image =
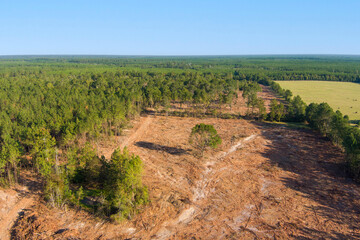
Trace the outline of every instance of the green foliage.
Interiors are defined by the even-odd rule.
[[[262,90],[262,89],[258,83],[254,82],[247,82],[242,86],[243,92],[242,96],[246,99],[246,103],[248,108],[248,114],[251,107],[251,115],[254,115],[254,111],[257,106],[259,109],[259,115],[263,115],[263,105],[261,101],[257,96],[257,92],[263,91]]]
[[[331,107],[326,103],[322,103],[318,105],[313,105],[308,107],[307,112],[309,115],[308,119],[312,127],[318,130],[326,136],[328,136],[330,132],[330,126],[334,113]]]
[[[271,101],[270,108],[270,112],[268,117],[271,121],[275,121],[279,122],[283,119],[285,112],[284,112],[285,110],[284,105],[282,103],[278,103],[278,101],[274,99]]]
[[[258,119],[263,120],[267,118],[267,116],[265,104],[263,99],[262,98],[258,98],[257,102],[258,114]]]
[[[104,57],[39,57],[3,58],[0,62],[0,166],[1,182],[11,184],[16,182],[20,158],[23,153],[32,157],[34,167],[44,180],[46,197],[54,206],[62,206],[66,203],[81,205],[90,192],[99,192],[98,199],[93,210],[120,219],[131,217],[139,206],[148,201],[147,190],[141,184],[139,159],[125,152],[116,152],[111,161],[98,157],[95,151],[88,145],[81,149],[76,146],[80,138],[85,141],[95,141],[100,137],[120,134],[124,125],[144,109],[150,107],[168,110],[170,103],[193,104],[202,115],[211,112],[225,118],[239,117],[229,114],[220,114],[209,106],[221,103],[231,105],[238,89],[242,89],[250,112],[260,119],[264,118],[264,100],[257,98],[257,92],[261,90],[259,83],[270,87],[280,96],[284,97],[289,104],[273,103],[269,117],[273,121],[287,120],[292,121],[302,121],[306,119],[313,128],[317,129],[346,150],[349,164],[355,176],[359,176],[359,131],[348,126],[347,119],[324,104],[310,104],[304,113],[305,106],[300,97],[292,97],[291,91],[285,90],[273,80],[305,80],[309,79],[360,82],[359,69],[360,57],[338,57],[304,56],[270,57],[260,56],[256,57],[151,57],[144,58]],[[202,126],[192,131],[191,142],[203,152],[206,147],[215,147],[222,142],[215,129]],[[183,112],[184,116],[190,116],[190,112]]]
[[[289,90],[285,90],[284,95],[285,100],[289,102],[290,102],[291,98],[293,95],[291,91]]]
[[[289,101],[289,104],[287,110],[287,115],[286,117],[288,121],[298,122],[302,122],[305,120],[305,116],[306,104],[304,103],[299,95],[298,95],[293,98],[293,99]]]
[[[75,192],[75,196],[74,197],[75,203],[76,205],[80,205],[80,201],[85,197],[85,192],[84,194],[83,186],[79,186],[81,187]]]
[[[355,128],[347,128],[343,140],[343,146],[345,147],[347,154],[347,160],[349,164],[350,169],[354,177],[359,181],[360,181],[360,131],[359,129],[354,127]]]
[[[71,180],[75,183],[96,187],[98,186],[97,182],[98,182],[100,176],[100,172],[102,164],[101,159],[97,156],[96,151],[89,145],[91,144],[87,144],[77,152],[76,160],[72,162],[73,163],[68,162],[69,169],[72,169],[75,161],[75,167],[76,169],[72,179]]]
[[[10,185],[17,182],[17,173],[18,169],[17,168],[21,151],[21,149],[20,144],[8,135],[4,135],[6,136],[2,136],[3,140],[1,144],[0,159],[0,176],[4,174],[4,181],[3,183],[7,182]]]
[[[346,157],[350,171],[351,171],[355,179],[360,180],[360,129],[350,126],[347,118],[342,115],[340,111],[334,112],[330,106],[326,103],[317,104],[312,102],[306,109],[306,119],[311,127],[318,130],[322,134],[332,140],[336,144],[341,147],[346,151]]]
[[[214,126],[201,123],[202,124],[198,124],[193,127],[190,135],[189,142],[193,147],[199,151],[201,156],[203,156],[203,153],[207,147],[215,148],[219,145],[220,145],[222,141],[216,130]]]
[[[105,178],[103,194],[104,193],[108,210],[112,218],[117,221],[130,218],[138,211],[138,208],[148,202],[148,193],[147,188],[142,185],[141,177],[142,167],[142,162],[138,156],[130,155],[126,147],[122,152],[119,148],[113,152],[110,162],[105,165],[103,176]]]
[[[44,181],[45,179],[45,187],[44,191],[45,199],[48,201],[50,205],[54,207],[58,207],[62,208],[63,207],[68,203],[73,200],[73,194],[69,187],[69,183],[66,175],[64,170],[62,168],[58,168],[58,171],[54,171],[51,173],[45,176]]]
[[[54,164],[55,156],[55,140],[50,134],[48,130],[44,128],[38,128],[36,129],[32,129],[31,134],[32,148],[31,152],[33,156],[35,166],[37,170],[42,176],[46,177],[50,175]]]
[[[126,148],[122,151],[118,149],[114,151],[110,160],[97,157],[96,153],[90,145],[86,144],[82,149],[73,150],[71,154],[73,159],[64,166],[59,166],[52,169],[50,173],[44,177],[45,185],[44,191],[46,200],[53,206],[62,207],[67,204],[82,206],[92,209],[92,211],[100,215],[110,217],[115,221],[119,221],[133,217],[139,210],[142,205],[148,203],[149,199],[147,188],[142,185],[141,177],[142,169],[142,162],[140,157],[129,154]],[[95,197],[96,201],[90,205],[82,202],[89,197]],[[73,171],[73,175],[69,174]]]

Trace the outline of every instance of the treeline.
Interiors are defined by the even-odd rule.
[[[360,82],[360,74],[338,73],[323,73],[295,72],[285,72],[281,71],[277,72],[272,72],[265,74],[260,74],[256,73],[254,74],[250,74],[240,73],[239,71],[235,71],[233,76],[238,76],[238,80],[246,80],[259,81],[260,79],[273,80],[295,80],[293,81],[302,80],[307,80],[330,81],[353,82]]]
[[[0,121],[1,139],[11,138],[19,142],[23,151],[28,154],[33,147],[34,134],[41,129],[46,129],[56,141],[56,146],[60,148],[70,146],[79,135],[83,136],[90,140],[99,138],[99,134],[118,135],[128,120],[137,115],[146,107],[156,107],[169,105],[170,101],[185,103],[206,104],[216,101],[230,102],[229,98],[233,97],[237,87],[237,81],[230,75],[188,73],[176,74],[170,74],[130,71],[132,72],[120,71],[122,72],[97,74],[87,73],[76,75],[51,75],[44,73],[19,74],[15,73],[5,78],[0,79],[1,88],[0,93]]]
[[[254,81],[248,81],[244,80],[239,83],[240,88],[243,92],[242,96],[245,99],[248,110],[246,116],[254,117],[259,120],[280,121],[286,121],[301,122],[305,120],[305,112],[306,104],[302,100],[300,96],[292,97],[292,92],[289,90],[283,90],[278,83],[274,82],[275,81],[261,79],[258,83]],[[274,99],[270,102],[270,111],[271,112],[267,113],[263,98],[257,97],[257,93],[262,91],[262,87],[258,84],[260,83],[264,85],[269,86],[278,94],[285,99],[286,105]]]
[[[137,172],[141,172],[139,159],[127,153],[114,152],[113,158],[106,160],[97,157],[92,148],[84,147],[83,141],[95,143],[104,136],[119,135],[130,120],[148,108],[166,111],[174,104],[200,110],[202,115],[211,114],[218,117],[216,110],[223,104],[231,105],[239,89],[243,90],[243,96],[246,100],[249,116],[274,121],[308,121],[315,129],[318,121],[326,121],[322,118],[308,118],[311,112],[299,96],[293,97],[291,92],[283,89],[269,77],[270,72],[281,72],[279,62],[267,59],[207,58],[180,58],[184,63],[192,59],[201,70],[172,71],[151,67],[146,70],[146,66],[163,63],[170,60],[177,63],[178,59],[137,58],[125,59],[110,58],[105,61],[97,58],[51,58],[36,59],[32,58],[0,61],[0,66],[7,66],[0,69],[0,184],[11,185],[18,181],[21,167],[28,167],[34,169],[44,181],[44,187],[47,199],[54,205],[60,206],[65,203],[77,205],[85,205],[93,210],[118,219],[131,216],[139,206],[147,201],[147,193],[140,183],[141,175],[136,173],[136,178],[126,179],[126,170],[118,172],[114,170],[120,166],[133,166]],[[348,125],[344,119],[345,127],[334,122],[325,123],[327,134],[334,142],[336,132],[342,132],[336,143],[342,146],[348,153],[348,158],[355,175],[360,175],[355,171],[359,168],[359,133]],[[271,103],[270,111],[267,115],[263,99],[257,97],[257,92],[261,91],[259,84],[268,85],[277,93],[285,98],[286,104],[275,100]],[[114,67],[123,60],[136,66],[143,66],[142,69]],[[349,70],[340,63],[341,74],[334,71],[339,76]],[[288,63],[289,72],[294,65],[291,59],[282,59]],[[350,58],[350,66],[359,60]],[[310,71],[324,71],[321,66]],[[90,197],[96,202],[91,206]],[[133,190],[127,187],[130,181]],[[208,65],[217,70],[210,71]],[[352,142],[345,135],[354,138]],[[120,196],[128,196],[120,201]],[[112,176],[110,179],[99,176]],[[349,78],[357,73],[351,72]],[[238,69],[234,69],[235,61]],[[318,129],[324,133],[322,128]]]
[[[53,71],[74,69],[83,70],[92,68],[94,72],[113,71],[134,69],[146,71],[150,70],[166,72],[180,72],[184,71],[201,72],[226,73],[231,73],[235,76],[239,76],[241,80],[257,80],[265,77],[271,80],[312,80],[360,82],[360,57],[356,56],[325,56],[307,55],[279,56],[211,56],[177,57],[173,56],[163,57],[109,56],[28,56],[8,57],[5,59],[0,59],[0,72],[12,71],[21,68],[26,70],[35,69]]]
[[[124,219],[131,219],[149,200],[147,187],[143,186],[141,178],[142,168],[142,162],[140,158],[129,153],[126,148],[122,151],[118,148],[112,154],[111,159],[99,158],[93,148],[88,144],[83,147],[72,146],[66,153],[67,161],[60,165],[55,152],[55,161],[51,157],[51,150],[50,146],[41,150],[48,153],[48,159],[41,159],[37,158],[35,161],[42,164],[38,171],[45,182],[44,191],[44,197],[52,206],[59,207],[66,205],[81,207],[99,216],[104,216],[109,217],[115,221],[120,221]]]
[[[147,192],[141,183],[141,160],[125,152],[116,151],[111,159],[99,159],[92,148],[84,146],[81,142],[95,143],[104,136],[119,135],[130,119],[140,114],[143,109],[148,107],[153,108],[166,107],[172,102],[207,107],[210,103],[229,102],[237,89],[237,81],[233,79],[231,74],[195,73],[172,73],[133,71],[104,72],[100,73],[85,72],[78,74],[58,74],[39,71],[30,71],[25,73],[21,70],[3,75],[0,79],[0,180],[3,185],[12,185],[18,182],[21,167],[31,168],[43,179],[45,197],[52,205],[61,207],[65,204],[78,205],[100,214],[117,219],[131,217],[141,205],[148,201]]]
[[[296,96],[292,98],[292,94],[290,90],[285,90],[277,83],[273,81],[261,81],[265,84],[270,86],[276,93],[285,98],[287,102],[287,106],[284,111],[283,118],[275,119],[279,121],[282,120],[287,121],[302,122],[306,121],[310,127],[320,132],[324,136],[328,138],[336,145],[343,149],[346,153],[346,159],[350,170],[355,179],[359,181],[360,179],[360,130],[358,127],[349,125],[349,119],[347,115],[343,116],[339,110],[335,111],[326,103],[319,103],[321,104],[313,103],[307,105],[303,102],[300,96]],[[275,107],[271,106],[271,110],[270,115],[273,114]]]
[[[360,180],[360,128],[350,126],[348,121],[348,117],[342,115],[340,111],[334,112],[332,108],[326,103],[317,104],[312,102],[306,109],[306,120],[312,128],[318,130],[323,135],[327,137],[331,140],[337,145],[341,147],[345,150],[349,166],[352,173],[356,179]]]

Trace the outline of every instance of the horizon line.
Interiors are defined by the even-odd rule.
[[[308,53],[304,54],[292,53],[281,54],[283,53],[275,53],[273,54],[123,54],[125,55],[117,54],[0,54],[0,57],[43,57],[66,56],[97,56],[120,57],[231,57],[254,56],[359,56],[360,58],[360,54],[340,54],[334,53],[336,54],[330,53],[326,54]]]

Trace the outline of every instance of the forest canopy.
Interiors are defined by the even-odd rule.
[[[115,150],[111,159],[100,158],[90,143],[106,136],[118,136],[130,121],[148,108],[167,111],[171,102],[181,105],[190,105],[197,109],[203,118],[207,114],[217,117],[215,110],[209,113],[209,106],[225,104],[231,105],[239,90],[243,92],[248,110],[247,116],[258,120],[306,122],[346,151],[349,164],[355,177],[360,178],[359,129],[351,127],[346,116],[334,111],[326,104],[312,104],[308,106],[302,101],[300,96],[295,96],[288,90],[283,89],[274,80],[319,80],[360,82],[360,57],[352,56],[312,56],[290,56],[172,57],[63,56],[54,56],[0,57],[0,185],[14,185],[18,180],[21,167],[28,167],[34,170],[44,181],[45,198],[54,205],[61,206],[67,203],[91,208],[116,220],[131,218],[143,204],[148,202],[147,188],[141,184],[141,159],[122,149]],[[273,101],[268,115],[263,100],[256,95],[263,88],[259,85],[269,86],[285,103]],[[96,204],[91,206],[85,202],[87,196],[96,197]],[[233,117],[225,114],[225,118]]]

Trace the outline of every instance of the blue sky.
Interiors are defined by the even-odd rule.
[[[254,54],[360,54],[360,0],[236,0],[181,0],[153,1],[137,0],[119,1],[107,0],[97,1],[71,0],[34,0],[30,1],[0,0],[0,55],[45,54],[100,54],[123,55],[231,55]]]

